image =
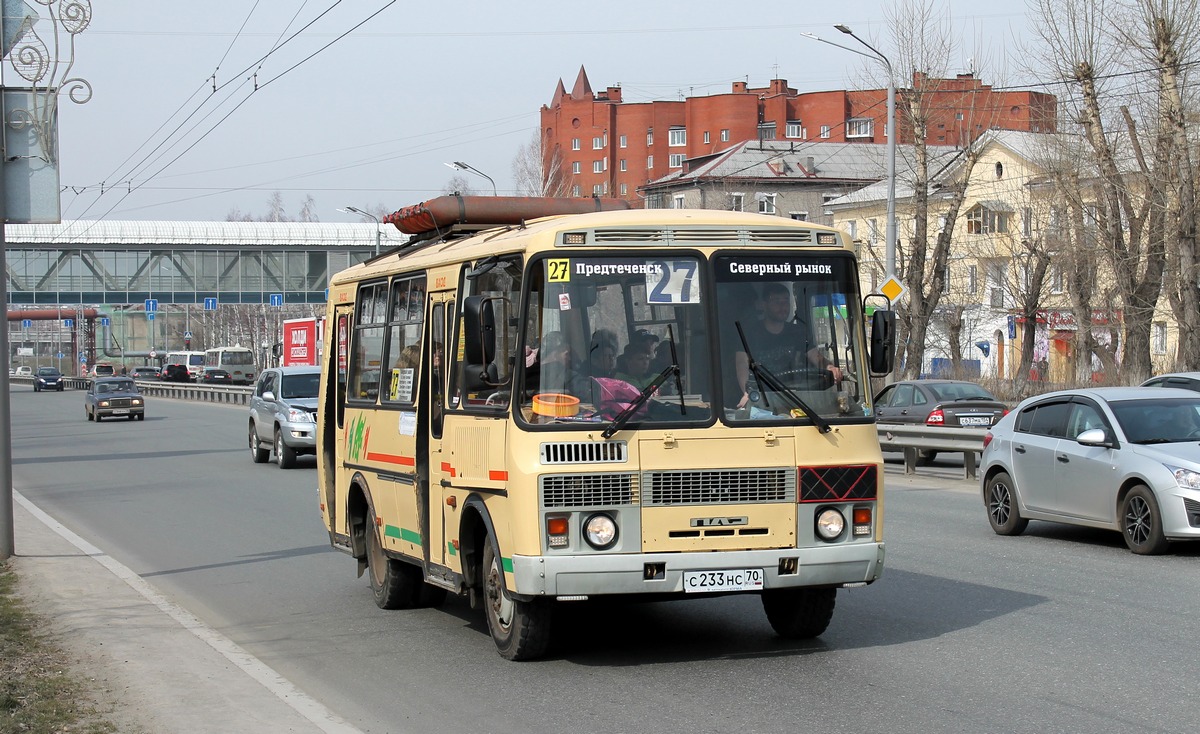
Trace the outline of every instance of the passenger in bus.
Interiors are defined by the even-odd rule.
[[[645,387],[655,378],[650,369],[651,361],[653,357],[650,351],[637,342],[631,342],[626,348],[622,355],[621,363],[622,367],[615,376],[641,389]]]
[[[746,340],[756,362],[787,384],[789,373],[809,366],[828,371],[835,385],[842,380],[841,370],[826,358],[814,341],[813,336],[804,324],[792,320],[793,312],[791,295],[786,285],[770,281],[761,288],[762,318],[759,322],[741,324]],[[735,355],[735,371],[742,394],[736,405],[739,409],[751,402],[750,369],[746,353],[739,348]]]
[[[594,334],[589,354],[590,377],[614,377],[616,370],[616,356],[615,338],[611,343],[606,339],[597,339]]]

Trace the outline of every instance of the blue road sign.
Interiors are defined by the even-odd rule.
[[[1015,316],[1010,315],[1007,317],[1008,337],[1010,339],[1016,338],[1016,323]]]
[[[86,355],[80,353],[79,358],[80,363],[86,363],[87,360]]]
[[[145,303],[145,311],[148,313],[155,313],[158,309],[158,299],[146,299],[144,303]]]
[[[218,298],[214,297],[205,297],[204,299],[203,310],[210,311],[217,310],[218,304]]]
[[[146,313],[148,320],[152,321],[155,319],[156,313],[152,311],[150,311]]]
[[[193,337],[193,333],[189,330],[188,330],[184,332],[184,338],[186,339],[190,339]]]
[[[283,294],[275,293],[277,294],[270,294],[269,298],[270,300],[269,305],[272,307],[282,307],[283,303]]]
[[[64,319],[63,324],[65,328],[69,328],[73,327],[74,323],[73,319]]]
[[[108,317],[104,317],[100,319],[101,323],[101,325],[106,327],[110,325],[110,320]]]
[[[64,358],[64,353],[60,352],[58,352],[56,358],[60,360]]]
[[[32,320],[28,319],[22,319],[22,328],[27,329],[31,328],[32,324]]]

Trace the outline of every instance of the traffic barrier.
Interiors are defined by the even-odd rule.
[[[988,428],[961,428],[929,426],[918,424],[880,424],[876,425],[882,450],[900,450],[904,452],[905,474],[914,474],[919,450],[930,450],[963,454],[964,468],[964,479],[977,479],[978,458],[983,449],[983,441]]]

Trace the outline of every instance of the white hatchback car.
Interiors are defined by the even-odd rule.
[[[15,376],[26,377],[33,377],[33,371],[32,367],[28,366],[18,366],[15,371]]]
[[[1085,389],[1055,392],[1026,399],[986,433],[981,465],[982,495],[992,529],[1000,535],[1019,535],[1033,519],[1118,530],[1133,553],[1154,554],[1166,552],[1170,541],[1200,540],[1200,392],[1168,388],[1129,387]]]

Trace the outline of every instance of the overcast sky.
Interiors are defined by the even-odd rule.
[[[234,208],[257,217],[266,214],[272,192],[280,192],[288,215],[295,218],[305,197],[312,195],[320,221],[363,221],[338,209],[347,205],[389,211],[439,195],[457,173],[443,164],[462,160],[493,177],[501,194],[513,193],[512,160],[538,125],[538,109],[549,102],[560,77],[569,91],[582,64],[595,90],[620,84],[627,103],[726,92],[734,80],[759,86],[778,76],[800,91],[847,88],[864,81],[864,58],[802,36],[805,31],[839,43],[854,42],[831,27],[842,22],[886,52],[890,45],[881,11],[888,2],[786,3],[770,7],[701,0],[679,3],[614,0],[580,10],[572,3],[531,1],[414,3],[381,0],[92,0],[93,23],[76,41],[74,74],[90,81],[95,96],[85,105],[63,101],[59,120],[63,219],[224,220]],[[959,71],[966,71],[977,37],[1002,46],[1025,30],[1024,4],[947,1],[963,40]],[[488,180],[466,173],[478,193],[491,193]],[[311,26],[272,52],[272,48],[310,22]],[[5,83],[20,82],[6,62]]]

